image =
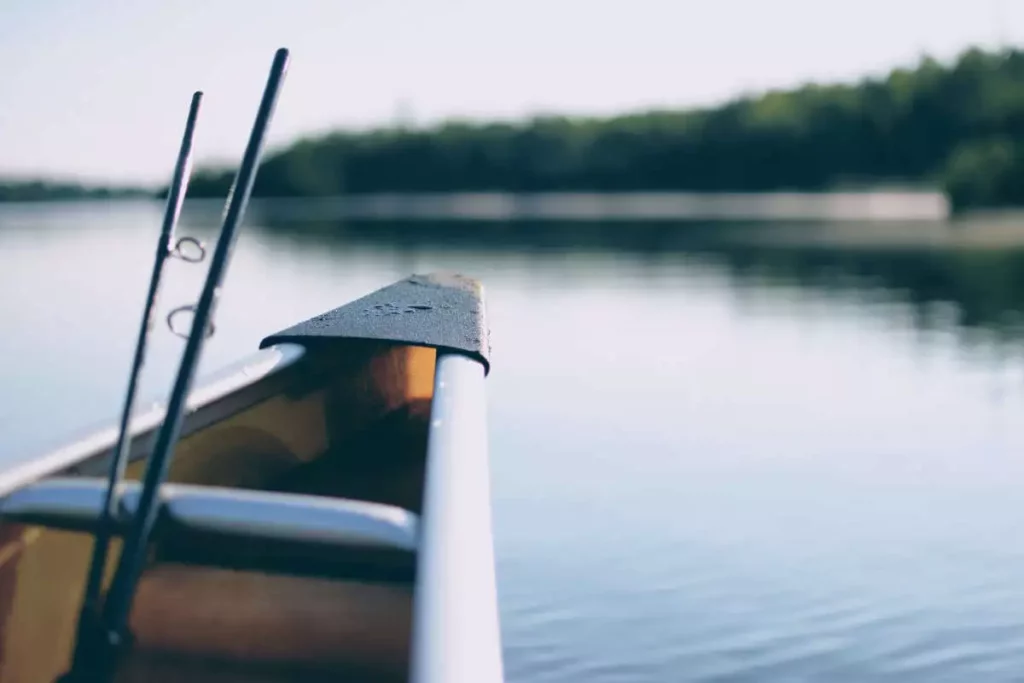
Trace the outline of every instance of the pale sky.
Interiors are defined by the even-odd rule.
[[[290,47],[292,61],[272,128],[271,145],[282,145],[306,133],[391,123],[403,105],[420,124],[447,118],[515,118],[537,113],[606,114],[652,107],[673,107],[715,103],[737,94],[812,81],[849,80],[915,62],[924,52],[946,60],[968,46],[1024,45],[1024,0],[479,0],[0,0],[0,175],[42,174],[121,182],[160,183],[169,176],[192,90],[201,89],[207,94],[197,133],[197,159],[237,163],[275,48]]]

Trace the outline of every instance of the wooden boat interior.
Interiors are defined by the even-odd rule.
[[[135,595],[130,622],[133,644],[118,670],[117,681],[199,681],[358,680],[402,681],[408,675],[415,571],[415,545],[389,544],[269,543],[267,539],[217,528],[177,528],[168,518]],[[376,504],[374,514],[414,524],[422,508],[428,434],[437,353],[434,348],[349,338],[294,348],[284,345],[259,352],[287,357],[257,381],[194,406],[177,447],[169,481],[195,493],[228,489],[265,493],[262,504],[304,496]],[[55,681],[68,665],[92,539],[89,531],[70,528],[81,522],[34,518],[30,505],[0,525],[0,681]],[[97,488],[110,455],[108,446],[50,480],[53,486]],[[155,429],[141,429],[135,441],[128,479],[138,479]]]

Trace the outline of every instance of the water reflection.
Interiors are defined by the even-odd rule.
[[[485,223],[442,221],[295,221],[263,219],[262,227],[279,239],[301,244],[332,245],[343,248],[359,245],[386,247],[400,257],[440,250],[479,254],[482,259],[513,253],[527,255],[526,268],[543,263],[600,262],[603,254],[625,255],[636,261],[635,277],[654,277],[667,267],[709,268],[726,273],[730,286],[742,292],[782,291],[795,288],[840,296],[843,300],[875,305],[879,314],[886,317],[886,304],[908,303],[909,321],[920,332],[956,332],[963,343],[972,346],[1016,344],[1024,337],[1024,219],[1020,224],[1021,231],[1001,248],[933,248],[927,236],[951,231],[949,224],[901,225],[893,231],[918,230],[922,238],[916,248],[907,244],[838,243],[815,239],[822,234],[835,234],[836,230],[864,231],[864,225],[804,224],[794,238],[793,225],[735,221],[635,224],[612,221]],[[984,232],[987,225],[956,227],[961,236],[975,229]]]

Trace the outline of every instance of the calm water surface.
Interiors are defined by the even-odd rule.
[[[263,336],[414,272],[451,268],[482,278],[487,289],[494,349],[489,404],[498,570],[509,681],[1012,681],[1024,678],[1024,347],[1018,328],[1024,292],[1024,251],[911,248],[871,249],[746,242],[739,232],[641,227],[534,227],[527,238],[508,226],[307,226],[295,232],[257,220],[240,238],[204,366],[208,371],[254,349]],[[24,458],[117,410],[157,229],[159,205],[95,205],[0,208],[0,460]],[[164,395],[181,342],[160,331],[144,388],[152,396]],[[164,310],[193,300],[204,269],[175,263],[162,301]],[[187,222],[202,235],[214,216],[193,212]],[[501,247],[487,246],[487,235],[500,235]]]

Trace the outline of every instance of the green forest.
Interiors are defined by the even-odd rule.
[[[1024,203],[1024,51],[988,52],[972,49],[946,64],[926,57],[916,65],[850,84],[816,85],[739,98],[720,106],[682,111],[652,111],[609,118],[540,117],[520,122],[450,122],[427,128],[390,128],[359,132],[342,131],[302,140],[267,155],[256,182],[257,197],[312,197],[381,192],[503,191],[516,192],[565,191],[727,191],[826,190],[845,186],[897,182],[944,188],[956,208]],[[199,169],[191,184],[190,197],[225,197],[235,170]]]
[[[946,65],[928,57],[912,68],[898,68],[885,76],[842,85],[813,85],[737,99],[719,107],[684,111],[654,111],[601,119],[542,117],[519,123],[448,123],[427,129],[383,129],[360,133],[342,131],[300,141],[267,157],[254,190],[260,196],[297,197],[379,192],[485,191],[626,191],[643,190],[730,191],[825,190],[846,184],[893,181],[921,183],[944,188],[955,207],[1024,203],[1024,51],[983,52],[974,48]],[[233,174],[206,170],[193,180],[192,195],[225,196]]]

